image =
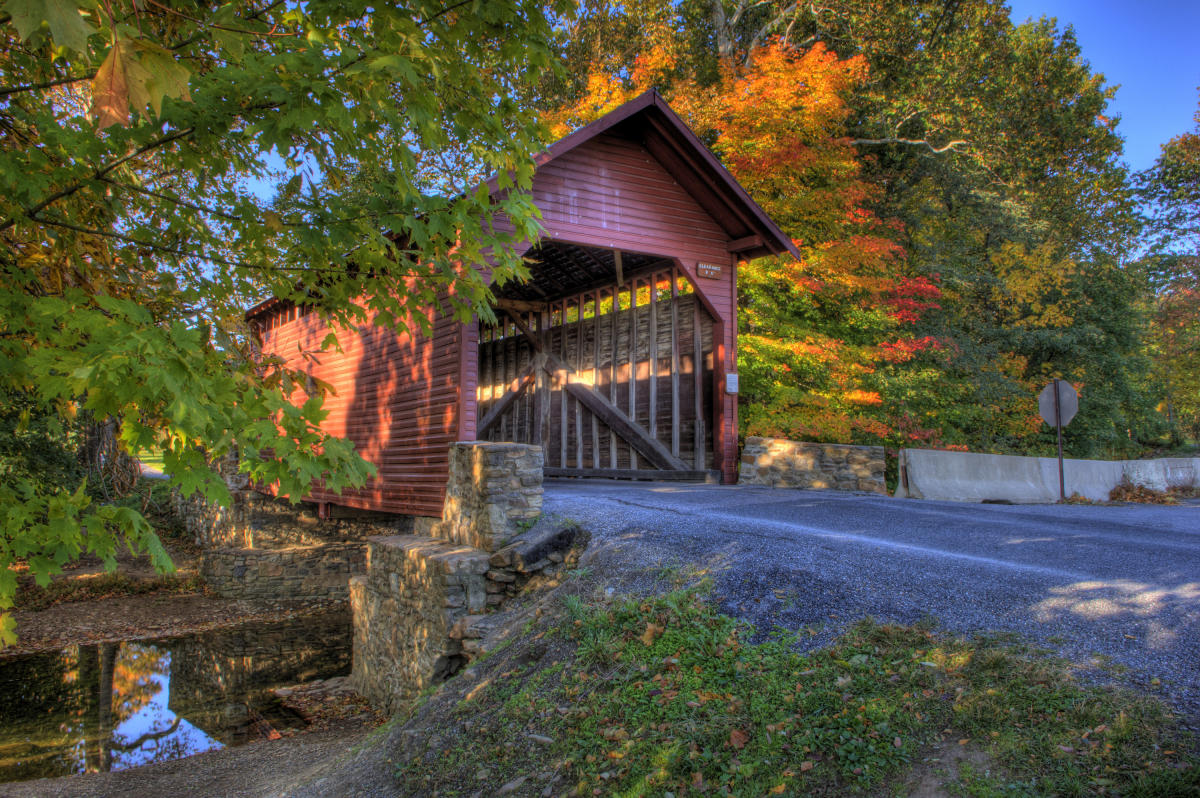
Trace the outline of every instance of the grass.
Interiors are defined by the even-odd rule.
[[[164,456],[162,450],[147,450],[140,453],[136,459],[145,466],[160,471],[164,470]]]
[[[469,795],[481,789],[487,795],[516,777],[530,780],[513,794],[539,794],[549,782],[553,794],[624,796],[700,795],[903,794],[915,766],[934,746],[960,743],[982,753],[988,767],[963,766],[950,787],[960,795],[1200,795],[1200,767],[1191,742],[1161,703],[1141,695],[1078,684],[1065,664],[1003,641],[942,637],[926,626],[901,627],[862,622],[825,649],[802,655],[791,637],[779,634],[760,644],[749,644],[752,628],[713,609],[700,591],[688,590],[645,601],[604,602],[567,597],[553,626],[494,659],[493,672],[455,704],[450,721],[460,730],[439,741],[436,755],[407,761],[397,769],[398,786],[412,794]]]

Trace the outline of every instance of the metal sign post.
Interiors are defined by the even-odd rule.
[[[1039,396],[1039,409],[1041,417],[1049,424],[1056,428],[1060,496],[1060,500],[1065,500],[1065,487],[1062,428],[1072,420],[1078,411],[1078,394],[1070,383],[1054,378],[1052,382],[1047,384]]]

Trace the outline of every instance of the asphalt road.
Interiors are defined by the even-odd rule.
[[[725,486],[569,481],[548,481],[544,510],[577,520],[592,530],[596,542],[626,550],[620,558],[655,568],[712,574],[723,609],[768,630],[776,625],[791,629],[818,628],[814,643],[824,644],[847,625],[865,616],[906,623],[931,618],[953,633],[1014,632],[1024,641],[1053,650],[1082,666],[1082,673],[1158,689],[1187,716],[1188,724],[1200,728],[1200,506],[1005,506],[895,499],[874,495]]]

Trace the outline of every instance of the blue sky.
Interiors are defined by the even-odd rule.
[[[1159,154],[1160,145],[1174,136],[1193,129],[1200,82],[1200,0],[1009,0],[1013,22],[1019,23],[1030,17],[1056,17],[1060,26],[1073,25],[1084,57],[1095,71],[1104,74],[1108,83],[1121,86],[1110,108],[1122,117],[1118,129],[1126,140],[1125,157],[1130,166],[1139,170],[1150,166]]]

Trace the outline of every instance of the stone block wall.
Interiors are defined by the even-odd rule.
[[[276,549],[208,548],[201,555],[200,574],[210,588],[226,598],[267,600],[327,600],[346,601],[349,596],[348,580],[352,577],[366,572],[366,545],[362,543],[328,543],[316,545]]]
[[[543,453],[540,446],[513,443],[473,441],[456,443],[451,447],[449,473],[442,520],[431,533],[437,537],[490,552],[496,551],[531,525],[541,515],[543,492]]]
[[[488,553],[470,547],[417,536],[393,536],[373,539],[368,546],[368,572],[351,580],[350,597],[354,618],[353,687],[375,706],[389,712],[401,711],[427,687],[453,675],[465,661],[461,640],[451,637],[451,631],[463,617],[483,612],[487,606]]]
[[[540,447],[509,443],[472,442],[453,444],[444,516],[428,530],[428,534],[375,537],[369,541],[366,575],[351,580],[350,597],[354,618],[353,686],[375,706],[390,712],[403,711],[425,688],[449,678],[482,650],[481,640],[489,628],[488,615],[539,578],[553,578],[575,563],[589,536],[574,524],[541,517],[542,491],[542,453]]]
[[[286,500],[248,489],[231,491],[232,501],[228,508],[209,504],[197,495],[187,498],[175,496],[175,509],[197,544],[204,547],[260,548],[280,548],[292,546],[309,546],[335,542],[362,541],[371,536],[408,533],[429,519],[381,513],[371,513],[333,507],[329,518],[318,518],[316,504],[303,502],[293,505]]]
[[[788,488],[825,489],[874,492],[886,495],[884,447],[875,446],[860,446],[798,442],[782,439],[748,437],[743,449],[738,484]]]

